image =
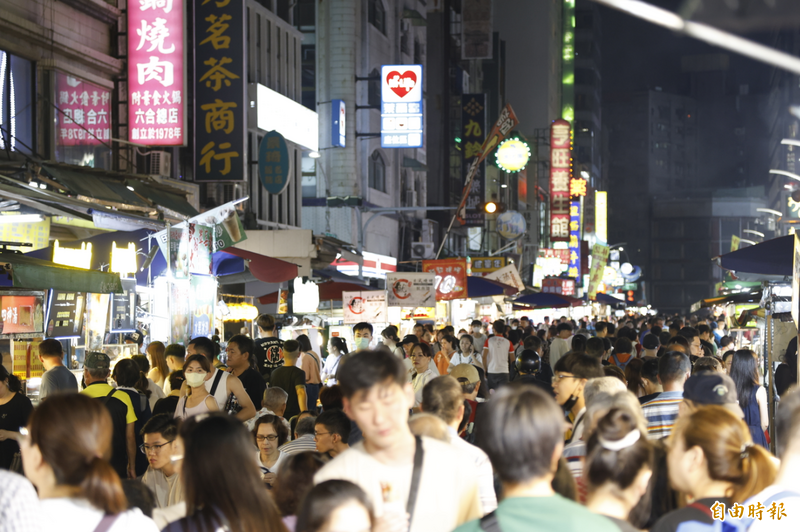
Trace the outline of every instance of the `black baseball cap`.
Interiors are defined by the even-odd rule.
[[[408,344],[408,343],[419,344],[419,340],[417,336],[415,335],[406,335],[401,342],[401,345]]]
[[[124,336],[124,341],[131,341],[139,345],[142,345],[144,338],[144,334],[140,331],[137,330],[132,332],[128,333]]]
[[[651,333],[649,333],[644,336],[642,344],[645,349],[652,350],[657,349],[661,346],[660,342],[659,337]]]
[[[740,418],[744,418],[744,414],[738,403],[738,398],[735,384],[728,375],[717,372],[703,372],[690,377],[684,384],[684,398],[700,405],[718,405],[727,408]]]

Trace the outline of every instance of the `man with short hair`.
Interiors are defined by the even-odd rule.
[[[39,357],[45,371],[42,376],[39,394],[39,400],[42,401],[48,396],[59,392],[78,392],[78,387],[77,380],[72,372],[63,365],[63,349],[62,345],[58,340],[52,339],[45,339],[38,345]]]
[[[370,349],[370,345],[373,339],[373,327],[370,323],[362,322],[353,326],[355,349],[356,352]]]
[[[555,366],[559,359],[571,350],[573,328],[571,323],[566,322],[557,324],[557,336],[552,339],[550,346],[550,364],[555,374]]]
[[[633,353],[634,351],[633,343],[627,337],[621,336],[616,341],[614,345],[614,351],[609,358],[609,362],[624,370],[627,365],[634,357]]]
[[[262,376],[254,369],[256,365],[255,348],[254,341],[250,338],[244,335],[235,335],[230,338],[226,349],[228,365],[231,374],[239,379],[246,393],[249,397],[254,407],[260,404],[267,386]]]
[[[488,402],[486,419],[479,429],[478,440],[481,448],[487,453],[502,487],[503,499],[494,513],[482,519],[472,521],[458,528],[454,532],[480,532],[484,530],[502,530],[506,532],[537,530],[568,532],[619,532],[619,527],[606,517],[592,513],[586,508],[555,493],[552,484],[563,449],[563,417],[559,409],[545,393],[538,389],[529,387],[504,387]]]
[[[647,357],[656,357],[661,344],[658,336],[649,332],[647,335],[644,335],[642,343],[643,350],[641,354],[642,358]]]
[[[505,330],[505,326],[502,320],[497,320],[493,325],[495,335],[487,339],[483,347],[483,360],[490,392],[509,382],[509,367],[514,359],[514,346],[509,340],[503,337]]]
[[[112,451],[110,464],[121,478],[136,478],[135,468],[136,450],[134,424],[138,420],[129,395],[125,392],[111,387],[107,382],[110,372],[110,358],[105,353],[88,351],[85,356],[84,365],[84,381],[87,386],[80,392],[86,395],[101,400],[105,405],[111,415],[113,427],[112,438]]]
[[[244,422],[250,432],[253,430],[257,419],[265,415],[274,415],[280,418],[287,429],[287,431],[291,436],[291,428],[289,423],[284,417],[288,395],[283,389],[276,387],[268,387],[262,399],[262,408],[250,419]]]
[[[651,400],[655,399],[663,390],[658,379],[658,371],[659,361],[657,358],[649,357],[644,358],[641,373],[645,395],[639,397],[639,403],[642,405]]]
[[[701,340],[698,331],[693,327],[684,327],[680,330],[679,335],[685,338],[689,343],[690,352],[689,353],[691,357],[696,357],[692,361],[697,360],[695,359],[704,355],[701,346]]]
[[[179,371],[183,371],[183,366],[185,361],[186,351],[185,346],[178,344],[168,344],[165,349],[165,357],[168,368],[170,372]],[[165,379],[163,386],[163,390],[168,397],[173,390],[170,383],[169,379]]]
[[[520,322],[520,326],[523,330],[528,328],[529,326],[533,326],[528,316],[522,316],[519,321]]]
[[[263,377],[265,381],[269,381],[269,378],[272,371],[283,365],[283,356],[282,351],[284,342],[277,337],[277,326],[275,318],[268,314],[262,314],[257,318],[257,322],[259,333],[259,337],[255,342],[255,352],[257,363],[257,370]]]
[[[547,383],[549,389],[549,383],[551,383],[553,374],[552,368],[549,364],[541,362],[544,354],[544,341],[536,335],[532,334],[523,340],[523,350],[533,350],[540,358],[540,367],[538,375],[539,379]]]
[[[592,337],[587,340],[586,347],[586,354],[587,354],[596,358],[602,362],[604,358],[605,354],[605,344],[602,337]]]
[[[598,321],[595,325],[595,335],[599,338],[603,338],[607,336],[607,331],[608,323],[604,321]]]
[[[343,411],[338,409],[331,409],[323,412],[316,418],[313,433],[317,452],[328,454],[332,458],[334,458],[348,449],[349,449],[349,439],[351,431],[351,421]]]
[[[470,443],[474,443],[475,439],[475,425],[478,419],[478,413],[485,403],[484,399],[478,397],[479,392],[482,382],[478,371],[476,367],[470,364],[459,364],[452,369],[450,376],[456,379],[461,387],[463,398],[470,406],[470,415],[465,425],[463,438]]]
[[[316,422],[316,416],[307,411],[300,414],[295,428],[294,439],[286,443],[280,447],[281,453],[288,455],[296,454],[307,451],[316,452],[316,446],[314,434]]]
[[[423,437],[415,438],[408,426],[409,411],[414,404],[414,394],[401,361],[387,352],[357,352],[347,363],[339,381],[344,397],[344,413],[362,429],[364,439],[339,455],[321,469],[315,477],[315,483],[333,479],[347,480],[356,484],[365,492],[373,507],[378,525],[393,530],[406,529],[407,511],[414,508],[408,528],[408,532],[449,532],[459,525],[482,515],[477,482],[465,465],[470,460],[450,444]],[[409,493],[413,491],[412,503],[408,504]]]
[[[582,437],[584,429],[583,418],[586,410],[584,392],[584,387],[589,379],[605,376],[600,363],[596,358],[589,355],[572,353],[560,359],[555,367],[552,387],[555,393],[555,399],[557,403],[567,414],[567,418],[572,424],[572,428],[566,431],[564,439],[566,444],[578,440]]]
[[[680,332],[680,331],[683,326],[682,322],[678,320],[674,320],[676,321],[671,322],[669,326],[669,332],[671,337],[673,337],[677,336]]]
[[[459,437],[458,428],[464,416],[465,408],[461,385],[452,376],[446,375],[435,378],[426,384],[423,390],[421,410],[435,415],[442,419],[447,425],[450,443],[470,457],[475,468],[474,473],[478,484],[481,502],[484,512],[490,512],[495,510],[497,506],[497,499],[494,487],[494,480],[491,464],[486,453],[477,447],[468,443]]]
[[[680,404],[683,400],[683,394],[684,384],[691,374],[691,362],[686,354],[674,350],[666,353],[659,358],[658,379],[663,388],[663,392],[653,399],[642,405],[643,414],[648,424],[648,438],[653,439],[659,439],[669,436],[678,414]]]
[[[305,389],[305,372],[301,369],[295,366],[299,355],[299,343],[295,340],[288,340],[284,342],[283,351],[283,356],[284,366],[278,368],[272,371],[270,378],[270,387],[278,387],[284,390],[288,395],[284,417],[290,419],[304,411],[308,410],[306,390]]]
[[[712,356],[717,356],[717,347],[715,339],[710,326],[705,323],[700,323],[696,329],[700,337],[701,345],[707,346],[712,352]]]
[[[165,508],[185,501],[179,473],[171,457],[182,454],[178,441],[178,428],[179,420],[165,414],[159,414],[152,417],[144,426],[141,431],[144,442],[140,447],[141,451],[147,456],[149,465],[141,480],[153,493],[158,508]]]
[[[186,351],[186,355],[191,356],[197,354],[202,354],[207,357],[214,367],[220,370],[225,371],[227,368],[225,364],[219,359],[220,352],[219,345],[207,337],[195,337],[187,344]]]
[[[482,334],[482,328],[483,324],[480,320],[476,319],[471,322],[471,331],[470,335],[473,339],[473,345],[476,353],[482,354],[485,343],[487,339],[486,335]]]

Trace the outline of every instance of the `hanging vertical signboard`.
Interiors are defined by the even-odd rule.
[[[470,166],[474,158],[481,153],[481,149],[485,134],[486,111],[484,94],[466,94],[462,96],[461,163],[462,175],[466,181]],[[469,191],[465,208],[465,227],[483,227],[485,216],[482,206],[485,198],[485,163],[481,162],[478,166]]]
[[[550,211],[550,241],[569,241],[570,237],[569,225],[570,221],[570,184],[572,159],[571,154],[571,129],[569,124],[566,120],[560,119],[553,122],[551,126],[550,153],[550,194],[551,198]]]

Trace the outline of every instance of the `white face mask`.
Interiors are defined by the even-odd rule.
[[[359,337],[360,338],[355,338],[355,345],[357,350],[364,350],[369,348],[370,340],[369,338]]]
[[[512,330],[517,330],[518,328],[518,326],[514,325],[510,328],[512,328]]]
[[[481,329],[480,327],[473,327],[472,330],[475,333],[480,335]]]
[[[201,386],[205,380],[207,373],[204,372],[200,373],[185,373],[185,380],[189,386],[195,388]]]

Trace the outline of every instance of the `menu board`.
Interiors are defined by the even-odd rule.
[[[136,279],[121,279],[123,293],[118,293],[111,294],[111,315],[110,332],[116,333],[123,332],[130,332],[136,330],[135,316],[136,304]]]
[[[51,295],[50,302],[47,314],[47,320],[46,337],[59,338],[76,337],[80,336],[81,332],[85,306],[85,294],[80,292],[64,291],[53,291]]]
[[[0,333],[5,334],[35,333],[42,334],[44,330],[43,304],[44,300],[44,292],[34,293],[27,293],[31,295],[0,295]]]

